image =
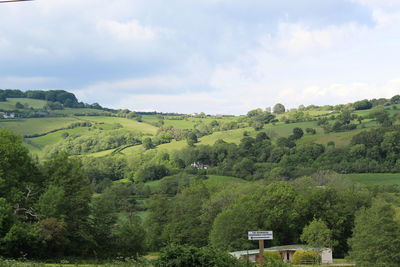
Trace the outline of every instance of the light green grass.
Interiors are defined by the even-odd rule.
[[[52,110],[51,113],[54,114],[74,115],[78,115],[82,116],[82,115],[101,114],[111,114],[111,112],[106,111],[102,110],[85,108],[65,108],[61,110]]]
[[[233,120],[236,120],[240,117],[222,117],[224,118],[216,117],[209,117],[203,118],[189,117],[181,120],[175,119],[172,118],[176,117],[174,118],[179,118],[179,116],[164,116],[164,125],[167,126],[172,126],[179,129],[192,129],[196,126],[195,125],[200,123],[204,123],[208,124],[215,120],[219,123],[221,124],[225,122],[229,122]],[[160,121],[161,120],[155,116],[157,115],[143,115],[142,118],[144,122],[151,123],[156,123]]]
[[[352,181],[368,185],[400,185],[400,173],[364,173],[360,174],[346,174],[345,177],[352,180]]]
[[[70,135],[75,135],[77,134],[82,135],[90,133],[89,128],[87,127],[79,127],[71,129],[63,130],[48,134],[47,135],[28,139],[42,148],[46,146],[55,144],[63,139],[62,134],[67,133]]]
[[[26,98],[7,98],[7,101],[5,102],[0,102],[0,109],[5,110],[17,110],[15,106],[17,102],[21,102],[20,103],[25,105],[26,103],[28,106],[28,108],[41,109],[47,104],[47,101],[43,100],[32,99]]]
[[[47,132],[53,130],[66,127],[73,123],[80,121],[73,117],[58,117],[56,118],[37,118],[15,119],[8,119],[0,120],[0,128],[6,128],[11,130],[18,134],[23,135],[28,135],[39,134]]]
[[[84,116],[82,117],[78,117],[94,122],[96,122],[108,124],[114,124],[118,123],[122,125],[125,128],[129,130],[135,131],[147,134],[156,134],[158,128],[154,126],[144,123],[138,122],[132,119],[122,118],[117,117],[99,116]],[[99,127],[104,127],[100,125]]]

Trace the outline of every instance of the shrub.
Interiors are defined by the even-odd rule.
[[[282,261],[282,259],[280,253],[276,251],[265,251],[264,253],[264,257],[267,263],[268,262],[274,260]]]
[[[236,259],[227,253],[214,248],[208,247],[199,248],[188,246],[171,245],[163,249],[161,252],[159,260],[155,264],[156,267],[196,267],[200,266],[205,267],[240,267],[249,266],[245,261]]]
[[[319,253],[316,251],[310,250],[302,251],[304,250],[299,250],[294,253],[292,263],[295,264],[310,263],[315,264],[319,264],[321,260]]]

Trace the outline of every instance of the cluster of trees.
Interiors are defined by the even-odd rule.
[[[332,246],[337,257],[349,254],[360,263],[368,262],[372,266],[393,266],[399,262],[400,223],[396,215],[400,209],[400,186],[369,188],[351,183],[332,172],[322,172],[296,179],[290,182],[267,179],[249,183],[225,183],[208,181],[203,170],[197,170],[189,165],[196,161],[207,163],[213,166],[208,172],[230,173],[249,179],[280,176],[282,171],[288,170],[291,177],[300,176],[301,171],[317,162],[320,166],[312,170],[329,169],[332,162],[342,165],[356,157],[370,160],[370,156],[384,155],[378,165],[390,167],[393,161],[397,162],[400,152],[400,130],[393,126],[364,132],[354,137],[349,147],[339,149],[315,144],[296,145],[296,140],[302,138],[304,132],[298,128],[293,131],[292,135],[275,143],[271,141],[266,133],[261,132],[254,138],[246,136],[238,146],[219,141],[213,146],[193,146],[170,155],[164,152],[149,151],[128,159],[120,157],[86,158],[82,161],[78,158],[70,158],[64,153],[55,154],[48,160],[39,163],[33,160],[19,137],[6,130],[0,131],[0,256],[11,257],[53,258],[69,256],[96,257],[136,256],[147,251],[159,250],[171,244],[175,244],[192,247],[167,247],[160,258],[160,264],[172,261],[177,258],[186,264],[197,264],[202,255],[209,255],[210,249],[199,247],[211,246],[225,251],[251,249],[257,245],[247,239],[247,231],[261,228],[275,231],[272,245],[279,245],[304,242],[311,246]],[[143,182],[161,178],[159,189],[153,192]],[[233,266],[243,266],[215,250],[214,254]],[[136,214],[145,208],[148,214],[144,222]],[[136,182],[115,183],[123,178],[130,178]],[[267,176],[262,171],[272,167]],[[187,258],[188,253],[200,256]],[[93,198],[93,192],[101,193]],[[142,198],[149,199],[143,204]]]
[[[153,195],[148,206],[150,213],[146,222],[150,248],[156,250],[171,243],[199,247],[211,245],[226,251],[252,249],[257,246],[254,242],[247,240],[247,231],[261,229],[274,230],[274,239],[270,245],[296,244],[302,241],[313,247],[332,247],[335,257],[342,257],[350,253],[358,261],[370,262],[372,266],[394,266],[387,263],[398,263],[400,254],[396,249],[400,239],[398,233],[400,222],[394,213],[400,209],[399,187],[372,189],[350,183],[334,173],[319,173],[310,177],[306,177],[290,182],[264,182],[240,184],[222,184],[199,180],[195,181],[172,198],[164,195]],[[389,265],[373,265],[380,261]],[[378,255],[385,249],[385,258]],[[374,239],[375,234],[379,235],[376,240],[367,240]],[[379,207],[386,207],[382,211]],[[392,230],[397,232],[392,235]]]
[[[274,118],[277,117],[270,112],[266,110],[265,111],[259,108],[259,109],[252,110],[247,113],[247,117],[249,118],[249,125],[253,127],[254,129],[259,130],[263,128],[265,124],[267,124],[272,122],[276,122],[278,121]],[[278,107],[275,112],[275,106],[274,108],[274,112],[278,114],[285,112],[284,111],[284,106],[283,108],[283,112],[280,111],[282,110]]]
[[[0,190],[0,256],[16,258],[24,257],[33,258],[55,258],[65,256],[103,257],[114,256],[136,256],[143,252],[146,244],[144,231],[141,221],[135,214],[135,205],[134,192],[127,186],[123,184],[107,188],[101,196],[93,198],[92,191],[81,162],[77,159],[69,158],[64,154],[56,154],[49,160],[39,164],[30,157],[28,151],[22,144],[21,138],[6,130],[0,130]]]
[[[0,89],[0,101],[5,101],[9,98],[27,98],[34,99],[45,100],[49,102],[46,106],[47,109],[52,110],[63,109],[64,107],[71,108],[81,108],[104,109],[97,103],[91,104],[87,104],[82,102],[78,102],[78,100],[74,94],[63,90],[50,90],[46,91],[42,90],[33,90],[23,91],[16,89],[6,89],[4,90]],[[16,109],[21,109],[25,107],[20,102]]]
[[[137,145],[142,143],[142,134],[123,129],[119,129],[107,131],[103,131],[90,128],[88,129],[93,132],[89,135],[81,135],[83,136],[75,135],[67,136],[66,138],[55,144],[45,148],[46,155],[51,155],[56,152],[60,151],[64,151],[70,155],[78,155],[91,152],[97,152],[115,148],[125,145]]]

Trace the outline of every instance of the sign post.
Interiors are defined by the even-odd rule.
[[[249,231],[248,234],[248,239],[251,240],[258,240],[259,242],[259,264],[263,265],[265,263],[264,258],[264,240],[272,240],[273,238],[273,232],[271,231]]]

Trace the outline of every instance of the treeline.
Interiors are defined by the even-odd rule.
[[[90,108],[94,109],[107,110],[105,109],[97,103],[91,104],[87,104],[82,102],[78,102],[78,100],[74,94],[63,90],[50,90],[46,91],[42,90],[33,90],[23,91],[16,89],[0,89],[0,101],[5,101],[9,98],[25,98],[43,100],[48,101],[47,108],[51,110],[63,109],[64,107],[69,108]],[[15,108],[25,108],[20,102],[18,107]]]

